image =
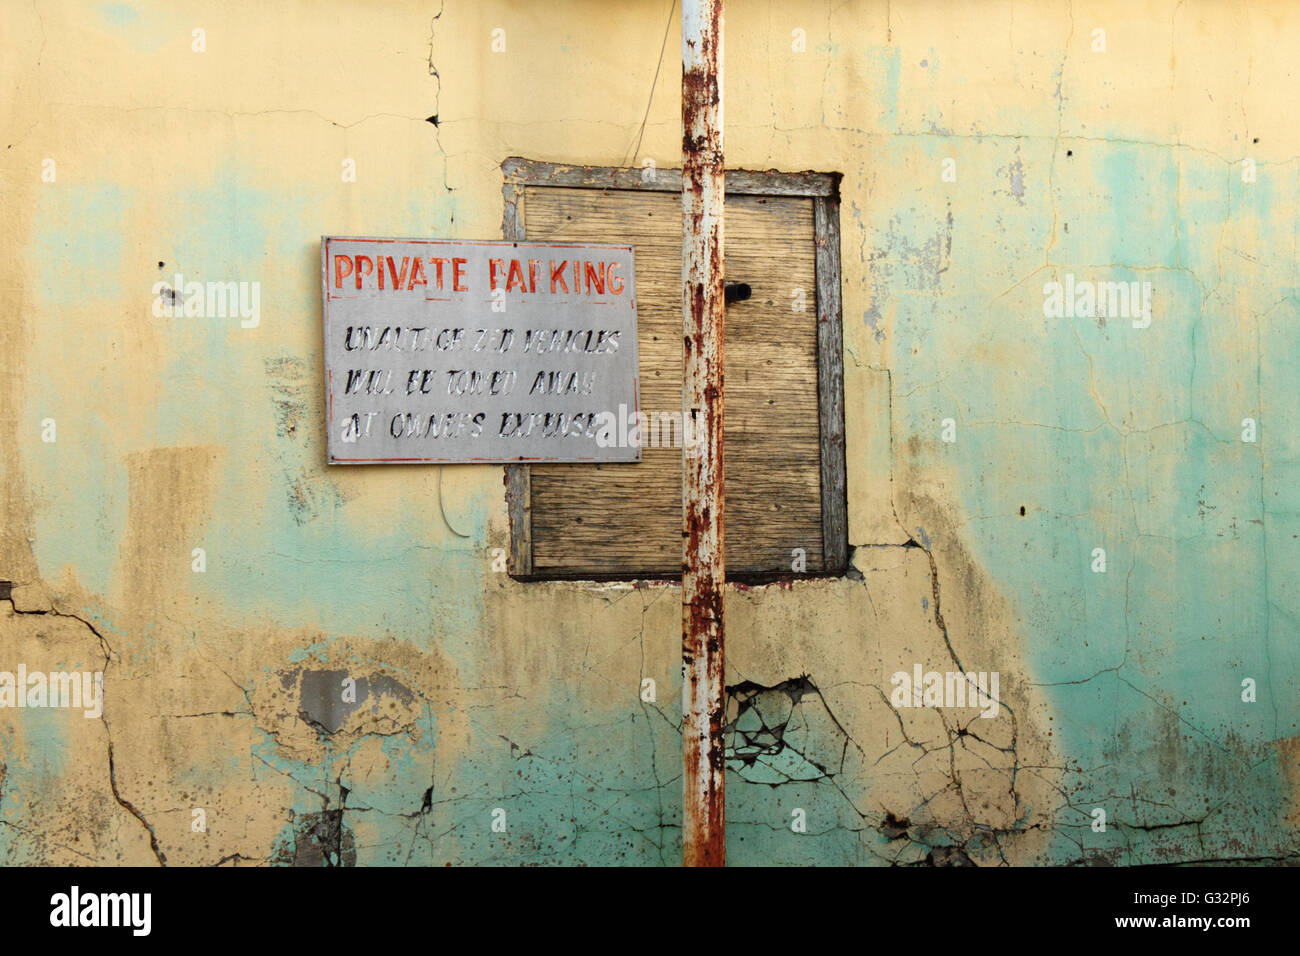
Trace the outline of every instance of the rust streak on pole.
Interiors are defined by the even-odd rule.
[[[724,176],[722,79],[723,59],[723,0],[682,0],[683,225],[683,306],[684,340],[683,433],[691,439],[683,443],[683,749],[684,774],[683,864],[687,866],[722,866],[725,861],[725,818],[723,728],[724,625],[723,594],[725,580],[723,435],[724,297],[723,223]]]

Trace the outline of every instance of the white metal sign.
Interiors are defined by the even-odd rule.
[[[512,242],[322,237],[322,263],[328,460],[332,464],[416,463],[625,462],[641,459],[636,430],[626,426],[638,413],[638,362],[633,250],[630,246]]]

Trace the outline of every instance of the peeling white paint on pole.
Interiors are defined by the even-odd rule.
[[[725,861],[725,810],[723,728],[724,625],[723,590],[725,584],[723,430],[724,308],[723,216],[724,182],[722,76],[723,54],[723,0],[684,0],[682,8],[683,214],[683,305],[684,343],[683,418],[696,423],[696,433],[704,436],[703,448],[683,457],[683,758],[684,775],[683,864],[689,866],[722,866]]]

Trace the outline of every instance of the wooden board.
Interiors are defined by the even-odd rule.
[[[750,284],[752,299],[729,306],[727,314],[725,400],[726,533],[728,574],[734,577],[790,573],[793,549],[804,549],[809,574],[824,570],[820,425],[814,200],[806,197],[731,196],[726,205],[725,254],[728,280]],[[681,570],[681,449],[644,447],[640,464],[531,466],[527,483],[531,531],[531,560],[516,560],[517,572],[549,577],[676,577]],[[519,198],[520,231],[531,241],[600,241],[615,237],[636,247],[641,404],[645,412],[680,412],[682,364],[680,196],[667,192],[525,186]],[[792,310],[795,289],[803,290],[804,312]]]

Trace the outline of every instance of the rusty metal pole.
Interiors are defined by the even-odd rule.
[[[683,310],[684,336],[683,433],[691,439],[683,442],[683,757],[684,772],[683,864],[687,866],[722,866],[725,861],[725,817],[723,729],[724,626],[723,591],[725,584],[723,430],[724,305],[723,216],[724,184],[723,133],[723,0],[682,0],[683,227]]]

